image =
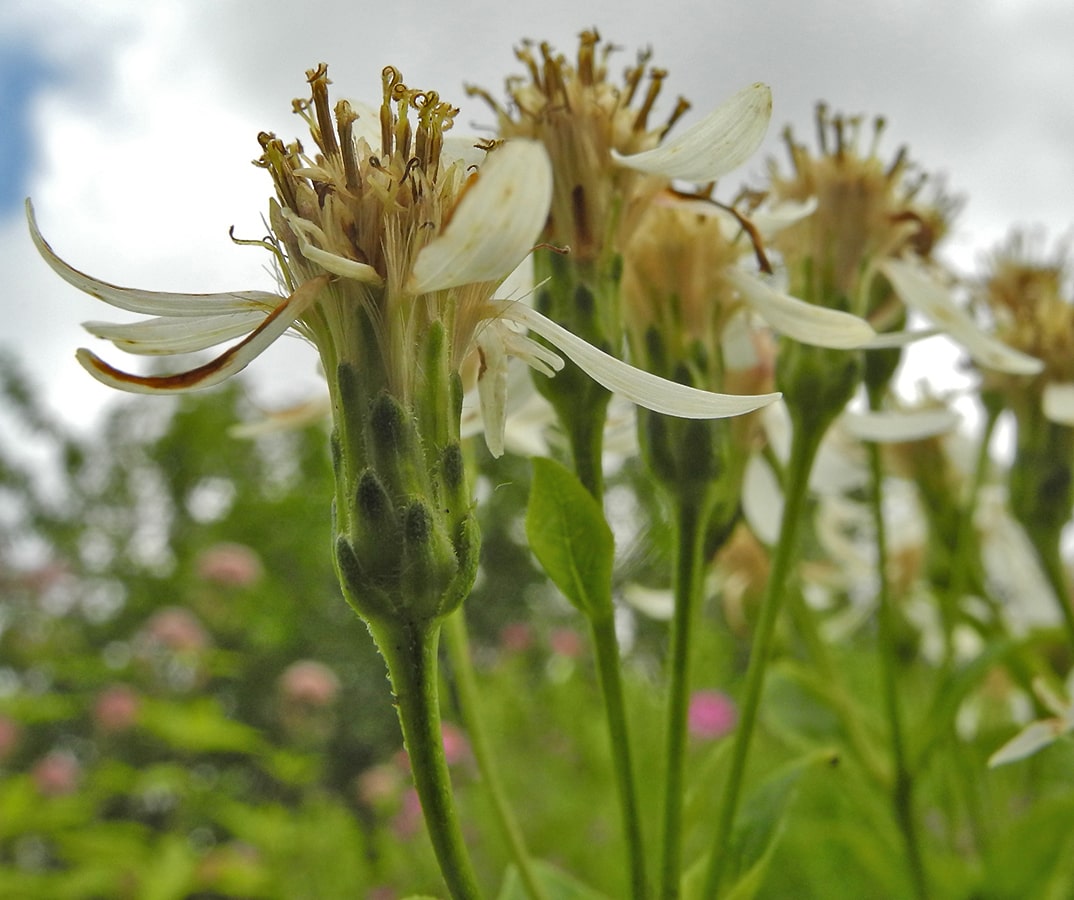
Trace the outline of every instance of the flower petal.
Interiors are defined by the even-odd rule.
[[[477,342],[481,363],[477,383],[485,438],[488,449],[494,458],[502,457],[504,450],[504,437],[507,409],[507,358],[500,330],[494,327],[483,328]]]
[[[1066,426],[1074,426],[1074,383],[1061,383],[1051,382],[1045,386],[1042,398],[1042,409],[1045,416],[1054,423]]]
[[[677,384],[631,366],[601,351],[536,311],[520,303],[493,300],[489,305],[490,311],[523,325],[552,344],[605,388],[653,411],[684,418],[720,418],[748,413],[772,402],[780,397],[779,393],[756,395],[723,395]]]
[[[535,244],[546,222],[552,193],[552,172],[550,160],[542,144],[527,140],[512,140],[490,152],[470,189],[461,196],[446,227],[419,252],[407,289],[420,294],[476,282],[501,281],[514,270]]]
[[[86,349],[80,349],[76,355],[83,367],[98,380],[110,387],[134,393],[161,393],[182,392],[211,387],[240,371],[288,329],[312,304],[330,280],[328,276],[319,276],[303,284],[268,315],[260,326],[243,340],[209,362],[186,372],[160,376],[139,376],[116,369]]]
[[[988,761],[989,768],[994,768],[998,766],[1023,759],[1037,752],[1041,749],[1055,742],[1063,730],[1058,720],[1044,720],[1031,723],[1013,738],[992,754]]]
[[[266,312],[254,311],[210,316],[200,318],[186,317],[162,317],[140,322],[123,324],[91,321],[83,323],[83,327],[96,337],[108,340],[127,353],[146,355],[174,354],[198,351],[241,336],[254,330],[266,318]]]
[[[910,411],[845,412],[839,422],[846,432],[862,441],[881,443],[890,443],[919,440],[948,432],[956,428],[961,418],[955,411],[945,408],[938,408]]]
[[[974,361],[984,367],[1012,374],[1031,375],[1040,372],[1043,367],[1042,361],[1009,347],[981,330],[969,315],[956,303],[947,289],[931,277],[919,266],[904,260],[890,259],[881,263],[879,267],[904,303],[922,314],[964,347]]]
[[[849,313],[814,305],[775,290],[759,278],[749,273],[731,268],[726,271],[728,279],[746,301],[778,331],[798,341],[817,346],[838,349],[850,349],[860,347],[876,337],[873,328],[862,319]]]
[[[636,170],[669,178],[702,183],[713,181],[736,168],[752,155],[765,136],[772,111],[771,92],[767,85],[756,83],[739,92],[707,116],[674,138],[650,150],[626,156],[613,152],[613,157],[619,164]]]
[[[310,239],[310,235],[324,241],[324,234],[319,228],[288,209],[283,209],[282,213],[297,239],[303,256],[308,260],[318,265],[326,271],[343,278],[365,283],[379,285],[384,281],[374,267],[339,255],[315,246]]]
[[[137,290],[118,286],[98,280],[70,266],[58,257],[40,233],[31,202],[26,200],[26,211],[31,237],[40,255],[60,277],[78,289],[118,308],[141,314],[168,316],[203,316],[248,311],[252,309],[272,309],[281,300],[276,294],[259,291],[226,292],[213,294],[195,294],[171,293]]]
[[[941,330],[937,328],[906,330],[879,333],[860,348],[866,350],[900,348],[919,341],[941,334]]]

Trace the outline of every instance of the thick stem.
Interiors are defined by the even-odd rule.
[[[1051,528],[1027,525],[1026,530],[1034,546],[1046,577],[1054,595],[1061,622],[1064,628],[1070,648],[1074,651],[1074,608],[1072,608],[1070,587],[1060,548],[1061,535]]]
[[[478,900],[480,894],[455,810],[449,772],[444,756],[438,695],[437,655],[440,627],[436,624],[415,625],[406,623],[393,622],[371,626],[376,642],[387,664],[405,744],[428,832],[444,879],[453,900]]]
[[[886,569],[888,558],[886,527],[883,514],[883,478],[879,445],[870,442],[867,446],[873,487],[871,501],[877,551],[878,607],[878,647],[880,662],[881,687],[889,726],[893,771],[891,796],[895,817],[904,841],[909,869],[916,896],[924,900],[928,898],[927,882],[913,806],[913,777],[908,765],[898,690],[898,662],[894,613]]]
[[[684,791],[684,771],[688,716],[691,640],[700,594],[707,512],[711,505],[706,497],[695,495],[675,498],[675,558],[674,603],[668,670],[668,689],[665,732],[665,769],[660,876],[660,896],[669,899],[679,897],[682,865],[682,810]]]
[[[772,651],[776,624],[784,596],[784,590],[796,549],[799,527],[808,491],[809,474],[827,423],[799,422],[800,427],[795,429],[786,475],[784,508],[779,537],[772,559],[768,583],[762,600],[747,671],[739,725],[735,733],[728,779],[717,810],[715,844],[710,859],[702,897],[716,898],[726,866],[734,821],[742,791],[745,765],[756,722],[768,664]]]
[[[590,618],[590,628],[607,720],[614,773],[629,861],[631,896],[636,900],[644,900],[648,895],[641,824],[622,683],[618,642],[615,632],[613,615],[609,612],[607,616]]]
[[[549,900],[533,869],[521,829],[511,809],[500,779],[480,711],[477,681],[472,662],[464,614],[461,608],[446,619],[445,626],[446,645],[454,676],[457,701],[483,783],[489,795],[497,821],[527,894],[534,900]]]

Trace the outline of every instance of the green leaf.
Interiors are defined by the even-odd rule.
[[[795,796],[802,776],[811,769],[838,763],[838,755],[832,748],[823,748],[807,753],[769,775],[746,795],[731,841],[728,870],[724,883],[730,886],[720,894],[730,900],[752,900],[761,890],[784,826],[786,813]],[[683,880],[683,896],[689,900],[699,900],[708,863],[706,855],[688,870]]]
[[[254,755],[263,749],[263,742],[257,730],[243,723],[229,719],[214,698],[199,698],[182,703],[154,702],[146,703],[140,716],[140,722],[144,728],[177,750],[196,753],[230,752]]]
[[[600,505],[589,493],[574,474],[556,461],[536,457],[533,461],[534,472],[526,518],[526,530],[531,549],[548,575],[568,600],[589,617],[596,618],[611,614],[611,576],[614,551],[614,540]]]
[[[532,860],[532,867],[535,875],[548,900],[609,900],[606,896],[552,865],[539,860]],[[508,868],[502,887],[496,900],[530,900],[530,895],[514,866]]]

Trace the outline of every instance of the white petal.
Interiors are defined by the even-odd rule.
[[[169,316],[202,316],[272,308],[281,300],[277,295],[259,291],[226,292],[213,294],[192,294],[145,291],[121,287],[95,279],[70,266],[58,257],[40,233],[31,202],[26,200],[26,213],[32,239],[40,255],[60,277],[78,289],[118,308],[141,314]]]
[[[83,367],[98,380],[111,387],[133,393],[177,393],[211,387],[240,371],[288,329],[313,303],[329,282],[328,276],[320,276],[304,283],[288,298],[282,301],[248,337],[209,362],[186,372],[160,376],[141,376],[123,372],[111,366],[86,349],[80,349],[76,355]]]
[[[753,453],[748,461],[744,475],[742,494],[743,514],[750,527],[759,540],[768,546],[773,546],[778,542],[784,507],[784,497],[777,477],[769,464],[760,453]]]
[[[320,228],[287,209],[283,209],[282,213],[298,240],[302,254],[308,260],[318,265],[326,271],[343,278],[364,283],[379,285],[384,281],[374,267],[332,253],[314,245],[310,239],[311,236],[326,243],[327,239]]]
[[[474,136],[448,134],[443,141],[441,160],[442,166],[448,166],[460,161],[464,169],[479,167],[484,163],[487,153],[479,144],[480,139]]]
[[[504,450],[504,436],[507,407],[507,358],[499,327],[485,327],[478,338],[478,345],[481,356],[481,369],[478,376],[478,388],[485,439],[489,450],[494,458],[502,457]]]
[[[771,237],[777,234],[782,230],[810,216],[816,210],[818,203],[816,196],[812,196],[803,201],[786,200],[775,204],[765,204],[747,215],[751,223],[766,237]]]
[[[266,317],[267,312],[256,311],[198,318],[188,317],[163,317],[135,323],[121,324],[91,321],[83,323],[83,327],[96,337],[111,341],[119,348],[129,353],[145,355],[174,354],[198,351],[241,336],[255,329]]]
[[[775,290],[759,278],[746,272],[731,268],[727,270],[727,277],[743,298],[778,331],[798,341],[817,346],[838,349],[850,349],[862,346],[875,337],[873,328],[862,319],[849,313],[814,305]]]
[[[1042,407],[1044,415],[1054,423],[1067,426],[1074,426],[1074,383],[1058,383],[1052,382],[1045,386],[1042,399]]]
[[[605,388],[653,411],[684,418],[720,418],[748,413],[772,402],[780,397],[779,393],[756,395],[727,395],[714,393],[674,383],[629,365],[601,351],[536,311],[520,303],[494,301],[488,305],[495,313],[523,325],[555,346]]]
[[[933,409],[913,411],[891,411],[856,413],[847,411],[841,418],[841,426],[851,435],[860,440],[879,443],[913,441],[946,433],[957,427],[960,417],[955,411],[940,407]]]
[[[627,156],[613,152],[613,158],[620,164],[633,169],[670,178],[702,183],[713,181],[736,168],[748,159],[759,146],[766,133],[772,110],[771,92],[767,85],[757,83],[743,89],[707,116],[674,138],[650,150]]]
[[[1032,375],[1041,371],[1044,365],[1041,361],[1011,348],[982,331],[969,315],[955,302],[948,290],[915,264],[902,260],[886,260],[879,265],[904,303],[922,314],[963,346],[974,361],[985,367],[1012,374]]]
[[[900,348],[916,342],[938,335],[942,333],[938,328],[908,330],[880,333],[863,345],[861,349],[867,350]]]
[[[988,764],[990,768],[1023,759],[1035,753],[1041,749],[1055,742],[1062,732],[1061,726],[1054,720],[1045,720],[1032,723],[989,757]]]
[[[419,252],[408,287],[415,295],[476,282],[501,281],[513,271],[533,247],[546,223],[552,190],[552,172],[550,160],[542,144],[526,140],[508,141],[489,154],[474,183],[461,197],[445,229]]]

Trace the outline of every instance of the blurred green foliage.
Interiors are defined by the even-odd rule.
[[[340,597],[329,553],[331,484],[325,429],[316,426],[240,440],[229,430],[258,416],[239,384],[173,401],[126,399],[89,435],[72,434],[49,416],[9,360],[0,365],[5,434],[0,441],[0,896],[7,898],[279,898],[443,896],[410,784],[384,668],[364,627]],[[581,618],[540,576],[524,543],[530,461],[474,452],[484,538],[481,575],[466,609],[481,688],[482,714],[528,843],[554,898],[618,898],[626,892],[605,725]],[[787,628],[768,688],[734,849],[741,896],[837,899],[906,897],[909,887],[888,798],[886,738],[870,630],[829,649],[834,680],[825,676],[795,628]],[[1014,730],[989,681],[1004,662],[1038,650],[1031,639],[996,641],[974,662],[941,678],[908,640],[903,677],[929,873],[937,898],[1070,897],[1074,750],[1062,743],[1017,766],[989,771],[985,760]],[[660,797],[663,623],[625,615],[632,637],[625,672],[648,838],[654,837]],[[483,887],[504,900],[523,896],[467,744],[445,665],[446,738],[463,821]],[[629,462],[609,484],[609,504],[649,524],[617,532],[616,584],[662,571],[668,551],[659,508]],[[711,844],[710,813],[725,776],[727,741],[694,737],[690,746],[685,809],[688,899]],[[749,602],[738,619],[724,603],[707,606],[694,660],[694,684],[737,692],[749,648]],[[979,715],[972,735],[960,732],[956,718],[971,705]]]

